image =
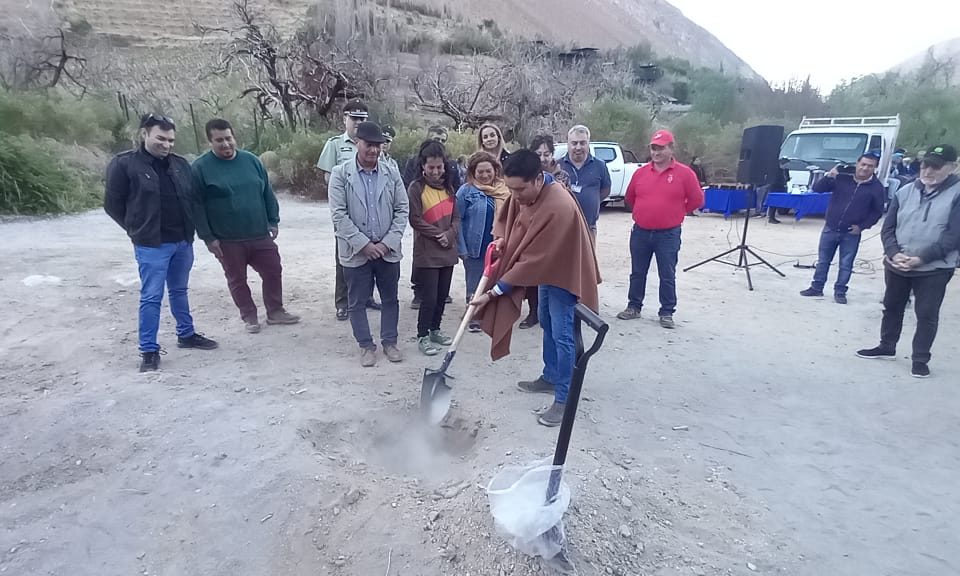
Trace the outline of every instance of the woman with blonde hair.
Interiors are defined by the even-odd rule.
[[[502,164],[510,154],[504,147],[504,140],[502,132],[499,127],[491,123],[484,123],[480,128],[477,134],[477,147],[478,151],[484,151],[491,154]]]
[[[458,250],[464,267],[466,280],[466,302],[470,302],[482,276],[486,249],[493,239],[492,232],[494,221],[499,210],[511,195],[502,178],[502,166],[494,155],[485,151],[479,151],[470,156],[467,163],[467,181],[456,193],[456,205],[460,222],[458,241]],[[472,332],[480,332],[479,322],[473,320],[467,327]]]

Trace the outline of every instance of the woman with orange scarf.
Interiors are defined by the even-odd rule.
[[[473,154],[467,162],[467,183],[461,187],[456,196],[456,204],[460,219],[460,233],[458,239],[458,249],[464,267],[466,279],[466,299],[468,303],[473,297],[483,273],[483,258],[488,245],[493,241],[492,230],[496,215],[511,195],[503,182],[500,162],[490,153],[481,150]],[[473,320],[468,326],[470,332],[480,332],[480,322]]]

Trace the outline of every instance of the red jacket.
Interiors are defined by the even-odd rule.
[[[625,203],[632,208],[634,223],[641,228],[651,230],[662,230],[676,227],[681,225],[686,214],[703,206],[704,202],[704,194],[696,174],[687,166],[673,160],[669,166],[661,172],[656,171],[652,162],[640,167],[634,174],[625,194]]]

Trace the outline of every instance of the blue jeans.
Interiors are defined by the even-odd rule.
[[[461,259],[465,270],[466,288],[466,302],[469,304],[478,286],[483,274],[484,265],[484,261],[483,257],[477,258],[473,258],[466,256]]]
[[[176,330],[178,338],[188,338],[194,334],[194,327],[189,308],[188,293],[189,276],[194,260],[193,244],[183,241],[176,243],[163,243],[158,247],[134,246],[135,255],[138,265],[141,284],[139,311],[139,348],[141,352],[157,352],[160,348],[157,339],[164,286],[168,289],[170,309],[176,321]]]
[[[562,404],[566,403],[576,359],[576,348],[574,336],[574,311],[577,300],[576,296],[561,288],[542,284],[539,288],[539,307],[538,314],[543,333],[543,379],[555,386],[555,402]]]
[[[652,259],[656,257],[659,279],[660,316],[673,316],[677,305],[676,282],[676,270],[681,242],[681,227],[677,227],[663,230],[648,230],[633,226],[630,239],[630,248],[632,265],[628,297],[628,306],[640,311],[645,296],[647,276]]]
[[[840,295],[846,295],[847,287],[852,275],[854,263],[858,252],[861,238],[860,234],[852,234],[848,232],[840,232],[823,229],[820,238],[818,259],[811,287],[821,292],[826,284],[830,265],[839,247],[839,270],[834,288],[834,293]]]
[[[347,286],[348,308],[353,334],[361,349],[376,349],[371,332],[367,315],[367,302],[372,298],[375,284],[380,295],[382,304],[380,333],[382,345],[396,345],[398,338],[399,307],[398,290],[400,275],[400,262],[392,263],[376,258],[357,268],[343,267],[344,275]]]

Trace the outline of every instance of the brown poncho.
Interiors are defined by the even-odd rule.
[[[536,202],[528,206],[522,205],[512,196],[497,216],[494,226],[494,237],[504,239],[497,270],[490,285],[501,280],[514,287],[526,287],[550,285],[565,289],[594,311],[598,311],[598,285],[600,281],[593,240],[576,199],[560,184],[552,183],[544,186]],[[484,332],[491,336],[491,358],[497,360],[509,354],[513,325],[520,316],[524,290],[516,288],[508,294],[494,299],[481,310],[479,315]]]

